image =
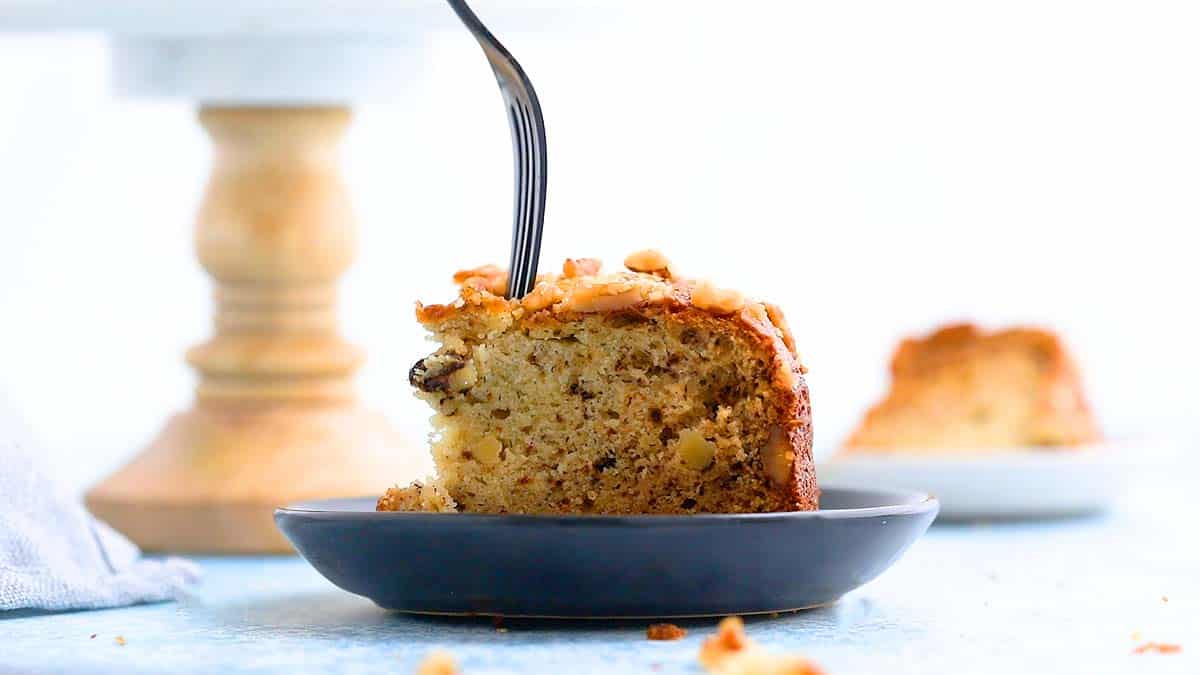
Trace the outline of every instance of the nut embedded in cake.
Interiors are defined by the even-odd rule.
[[[661,252],[641,251],[626,259],[627,271],[601,275],[598,260],[568,259],[561,275],[542,275],[532,292],[518,301],[502,298],[506,274],[492,265],[458,273],[460,297],[449,305],[417,305],[417,318],[441,346],[413,366],[409,379],[420,397],[434,407],[432,448],[438,476],[432,481],[392,490],[379,501],[379,510],[455,510],[490,513],[588,513],[611,514],[789,511],[816,509],[818,496],[811,455],[812,434],[808,393],[794,343],[778,308],[747,300],[737,293],[682,278]]]

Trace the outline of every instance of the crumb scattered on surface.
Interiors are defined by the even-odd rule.
[[[1133,650],[1134,654],[1156,653],[1163,654],[1174,654],[1182,651],[1182,645],[1171,643],[1163,643],[1151,641],[1140,645]]]
[[[445,491],[435,479],[428,479],[424,482],[420,481],[413,481],[409,486],[403,487],[396,486],[388,489],[386,493],[377,500],[376,511],[431,512],[438,512],[449,513],[457,512],[457,504]]]
[[[1167,595],[1162,595],[1161,598],[1161,602],[1166,603],[1170,600],[1169,599]]]
[[[668,623],[651,624],[647,629],[647,639],[657,641],[670,641],[682,639],[687,634],[686,630],[674,624]]]
[[[94,633],[90,635],[89,639],[94,639],[96,638],[98,634]]]
[[[416,675],[459,675],[460,671],[455,658],[450,652],[443,650],[434,650],[427,655],[417,668]]]
[[[122,636],[119,635],[114,638],[114,642],[119,646],[126,646],[126,639]]]
[[[798,655],[782,655],[770,653],[753,642],[745,634],[743,621],[737,616],[724,618],[718,626],[717,634],[708,638],[702,643],[699,658],[701,664],[713,675],[823,675],[823,671],[810,661]]]

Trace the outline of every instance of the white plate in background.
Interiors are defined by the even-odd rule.
[[[940,450],[936,453],[865,453],[835,455],[817,466],[817,474],[822,484],[920,490],[934,494],[941,502],[941,518],[952,519],[1048,517],[1092,513],[1104,510],[1120,497],[1134,468],[1132,457],[1138,454],[1127,440],[1067,449],[1015,448],[1008,450],[965,450],[958,452]]]

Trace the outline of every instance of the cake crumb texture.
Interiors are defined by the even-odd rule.
[[[415,511],[438,512],[457,512],[457,505],[445,490],[432,479],[425,482],[416,481],[405,487],[397,487],[389,488],[385,494],[378,499],[376,507],[378,511]]]
[[[604,274],[597,259],[568,259],[559,275],[541,275],[532,292],[517,301],[502,297],[508,274],[495,265],[458,272],[459,298],[449,305],[417,305],[417,317],[440,347],[415,363],[408,376],[418,395],[434,409],[432,445],[437,481],[392,490],[379,501],[380,510],[456,510],[491,513],[599,513],[608,514],[788,511],[816,509],[817,491],[811,456],[812,431],[808,392],[795,343],[778,307],[742,298],[741,294],[680,277],[674,265],[656,250],[631,254],[625,271]]]
[[[1085,397],[1079,370],[1059,337],[1049,331],[1033,328],[1016,328],[989,333],[967,323],[944,327],[925,337],[905,339],[896,350],[891,363],[891,388],[884,398],[868,411],[860,425],[845,442],[846,449],[881,452],[1000,448],[1077,446],[1098,441],[1102,437]]]

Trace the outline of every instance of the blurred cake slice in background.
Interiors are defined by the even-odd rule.
[[[418,395],[434,408],[433,453],[438,475],[428,482],[393,489],[379,501],[378,510],[460,511],[494,513],[596,513],[611,514],[792,511],[816,509],[818,496],[811,453],[812,435],[808,392],[791,335],[777,307],[742,298],[741,294],[679,277],[670,263],[657,251],[642,251],[627,258],[625,271],[601,275],[596,259],[567,260],[560,275],[543,275],[531,293],[519,300],[505,299],[506,273],[492,265],[459,273],[460,297],[449,305],[418,305],[417,317],[440,346],[415,364],[408,376]]]
[[[988,333],[968,324],[945,326],[927,337],[905,339],[896,350],[891,363],[892,386],[882,401],[873,406],[844,444],[849,451],[900,452],[929,452],[1030,447],[1061,448],[1098,442],[1102,435],[1086,401],[1079,372],[1059,337],[1049,331],[1032,328],[1017,328]]]

